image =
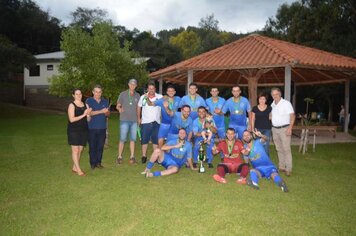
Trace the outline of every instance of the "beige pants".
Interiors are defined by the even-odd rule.
[[[273,139],[276,149],[279,161],[279,168],[291,172],[292,170],[292,164],[291,143],[291,137],[286,134],[288,127],[282,128],[277,129],[272,127],[272,131]]]

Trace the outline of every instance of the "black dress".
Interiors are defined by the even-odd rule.
[[[86,146],[88,139],[88,124],[87,119],[88,118],[84,117],[83,118],[77,121],[71,123],[68,119],[67,131],[68,139],[68,143],[69,145],[78,146]],[[78,107],[73,101],[72,103],[75,108],[75,117],[80,116],[84,113],[86,107],[85,105],[82,107]]]

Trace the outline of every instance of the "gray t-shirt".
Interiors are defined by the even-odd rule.
[[[117,102],[121,104],[124,110],[124,112],[122,113],[120,113],[120,120],[123,121],[132,121],[137,122],[137,105],[140,98],[140,96],[136,91],[133,96],[130,96],[129,94],[129,90],[127,90],[122,92],[121,92],[118,98],[118,100]]]

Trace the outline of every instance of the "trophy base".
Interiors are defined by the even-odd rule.
[[[200,167],[199,169],[199,173],[205,173],[205,168],[204,167]]]

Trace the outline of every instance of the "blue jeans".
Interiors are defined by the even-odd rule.
[[[267,139],[265,143],[263,143],[263,146],[267,154],[269,155],[269,150],[271,135],[271,130],[269,129],[261,129],[259,130],[263,135],[267,136]]]
[[[102,160],[103,150],[105,142],[106,136],[106,129],[89,129],[89,140],[88,138],[89,147],[90,165],[94,165],[101,164]]]
[[[136,141],[137,133],[137,122],[135,121],[120,121],[120,142],[126,142],[127,140],[127,136],[129,132],[130,135],[130,141]]]

